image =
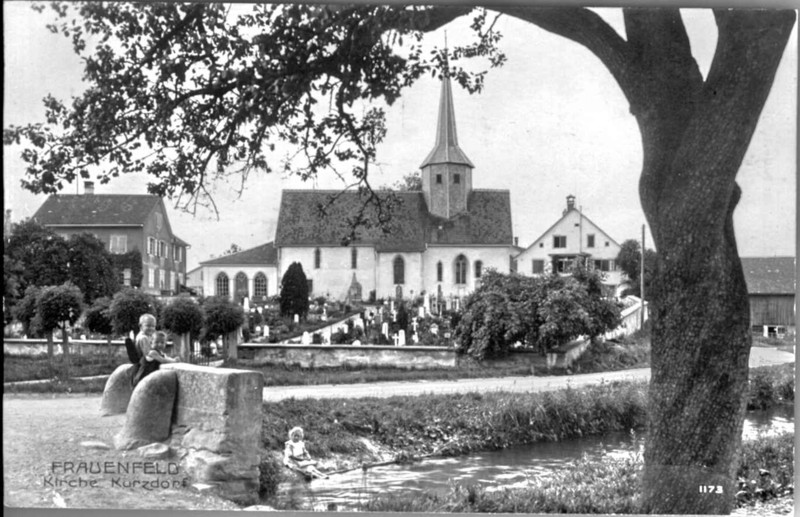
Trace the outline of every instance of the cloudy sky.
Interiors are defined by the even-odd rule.
[[[459,143],[474,165],[474,187],[511,190],[514,231],[523,247],[530,244],[560,217],[568,194],[575,195],[585,214],[619,242],[639,237],[645,220],[637,194],[642,152],[638,128],[616,83],[596,58],[583,47],[507,16],[497,23],[504,36],[501,45],[509,60],[503,68],[488,73],[484,92],[475,96],[456,88],[454,94]],[[741,256],[795,255],[796,196],[797,34],[796,26],[738,178],[744,195],[734,217]],[[35,14],[25,2],[4,2],[4,125],[43,121],[42,98],[49,93],[65,100],[82,92],[80,63],[66,38],[52,34],[44,27],[50,16]],[[190,244],[188,267],[223,252],[232,242],[246,248],[273,240],[281,188],[342,188],[342,184],[333,176],[321,177],[314,183],[278,175],[253,174],[241,197],[235,194],[236,182],[217,184],[214,193],[221,214],[203,212],[193,216],[171,209],[169,216],[174,231]],[[429,78],[418,81],[388,112],[388,135],[378,154],[379,169],[372,184],[389,185],[418,168],[434,143],[439,82]],[[25,166],[18,157],[19,148],[4,148],[4,202],[15,220],[31,216],[45,199],[18,187]],[[701,72],[707,72],[716,42],[716,31],[711,13],[706,10],[682,10]],[[96,193],[145,193],[146,178],[129,176],[96,188]],[[446,26],[448,40],[452,46],[468,37],[468,19]],[[597,11],[624,36],[621,13],[612,8]],[[426,41],[441,45],[444,40],[444,29],[426,36]],[[63,192],[76,193],[76,185]]]

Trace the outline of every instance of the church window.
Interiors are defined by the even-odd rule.
[[[456,173],[455,175],[454,173],[454,184],[460,184],[460,174]]]
[[[229,296],[229,277],[223,272],[218,275],[216,279],[216,296]]]
[[[480,261],[476,261],[474,266],[475,270],[475,278],[477,279],[481,278],[482,272],[482,261],[478,260]]]
[[[405,266],[404,259],[400,256],[396,256],[393,262],[393,276],[394,284],[405,284],[404,276],[405,278]]]
[[[533,260],[532,261],[532,274],[543,274],[544,272],[544,260],[541,260],[535,259]]]
[[[467,259],[464,255],[460,255],[456,258],[455,265],[455,284],[466,284],[468,265]]]
[[[267,278],[265,274],[260,272],[255,275],[254,280],[254,297],[266,297],[268,293],[268,283]]]
[[[244,297],[249,297],[249,284],[247,276],[244,272],[239,272],[235,277],[235,299],[237,303],[241,303]]]
[[[436,174],[436,184],[442,184],[442,175],[440,174]]]
[[[351,269],[357,269],[357,248],[352,248],[351,251]]]
[[[567,237],[562,235],[554,235],[553,238],[553,247],[556,248],[566,248],[567,244]]]
[[[587,235],[587,247],[590,248],[594,248],[595,246],[595,236],[594,234],[591,234]]]
[[[318,270],[321,266],[321,250],[317,247],[314,252],[314,268]]]
[[[443,265],[441,261],[440,260],[437,264],[437,270],[436,268],[437,274],[437,282],[442,282],[443,280]]]
[[[313,279],[307,279],[307,284],[309,297],[313,292]]]

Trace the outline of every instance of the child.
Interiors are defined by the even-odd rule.
[[[153,338],[156,328],[156,318],[152,314],[146,313],[140,316],[139,321],[139,332],[136,336],[135,341],[136,348],[138,349],[140,357],[145,357],[148,353],[151,347]]]
[[[165,363],[172,363],[179,361],[164,354],[166,348],[167,334],[161,330],[155,333],[151,349],[145,357],[148,362]]]
[[[317,462],[311,459],[310,455],[306,449],[303,440],[303,430],[299,427],[294,427],[289,432],[289,440],[285,442],[284,460],[284,464],[291,469],[299,471],[309,477],[323,478],[328,479],[327,475],[321,472],[316,468]]]

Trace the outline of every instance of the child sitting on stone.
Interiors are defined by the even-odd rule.
[[[152,342],[148,351],[141,361],[140,367],[134,385],[138,384],[145,377],[151,373],[158,370],[161,363],[171,363],[178,362],[178,360],[165,355],[165,351],[167,338],[167,334],[163,331],[159,331],[154,334]]]
[[[310,477],[324,478],[328,478],[327,475],[319,471],[316,467],[318,461],[312,460],[306,448],[303,440],[304,434],[302,428],[298,427],[294,427],[289,432],[289,440],[285,442],[284,459],[284,464],[291,469],[299,471]]]

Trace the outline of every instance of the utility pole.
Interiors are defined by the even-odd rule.
[[[645,260],[645,226],[643,223],[642,228],[642,244],[641,249],[640,272],[640,296],[641,300],[640,321],[640,329],[643,329],[644,325],[645,307],[645,293],[644,282]]]

